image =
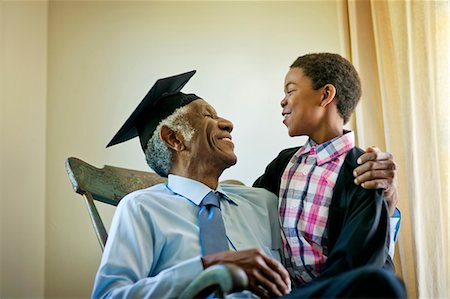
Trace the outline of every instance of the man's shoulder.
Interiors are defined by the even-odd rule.
[[[120,201],[119,205],[129,205],[142,203],[142,202],[147,204],[153,202],[158,202],[158,199],[163,199],[167,194],[168,196],[168,191],[166,183],[161,183],[144,189],[140,189],[132,192],[128,194]]]
[[[229,192],[235,194],[263,194],[269,196],[273,195],[274,194],[262,188],[253,187],[244,185],[221,183],[220,186],[224,191]]]
[[[242,185],[226,184],[221,184],[220,186],[223,191],[234,200],[240,201],[263,202],[278,202],[278,198],[274,193],[270,192],[263,188],[251,187]]]

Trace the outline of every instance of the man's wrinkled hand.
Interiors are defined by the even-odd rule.
[[[236,265],[243,269],[247,275],[249,280],[249,290],[261,297],[278,297],[290,293],[290,279],[287,271],[282,264],[266,255],[260,249],[248,249],[250,250],[236,251],[226,251],[213,254],[202,257],[202,262],[205,269],[213,265],[223,263],[228,263]]]
[[[360,185],[364,188],[369,189],[377,189],[379,188],[384,189],[384,196],[388,205],[390,216],[394,213],[398,200],[396,182],[396,164],[393,156],[391,153],[383,152],[379,149],[375,147],[369,147],[364,154],[359,157],[357,161],[360,165],[355,169],[353,173],[355,177],[355,184]]]

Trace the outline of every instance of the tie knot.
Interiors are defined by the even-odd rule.
[[[216,207],[220,208],[219,199],[220,201],[220,194],[211,191],[204,197],[200,204],[200,206],[207,206],[212,205]]]

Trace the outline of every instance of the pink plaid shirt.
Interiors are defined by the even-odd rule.
[[[289,162],[281,178],[280,193],[280,218],[283,234],[283,245],[286,259],[285,263],[292,274],[297,278],[300,283],[307,283],[321,273],[325,264],[328,254],[328,240],[326,228],[328,214],[334,187],[340,170],[348,151],[354,147],[354,133],[346,130],[343,135],[319,145],[310,138],[293,156]]]

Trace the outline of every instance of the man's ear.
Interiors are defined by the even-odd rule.
[[[168,147],[175,151],[180,151],[185,149],[184,139],[182,135],[174,131],[168,127],[163,125],[164,126],[161,126],[160,134],[160,138],[166,143]]]
[[[322,87],[323,93],[322,92],[322,97],[320,105],[321,107],[325,107],[329,104],[335,99],[336,93],[336,89],[334,85],[330,84],[327,84]]]

